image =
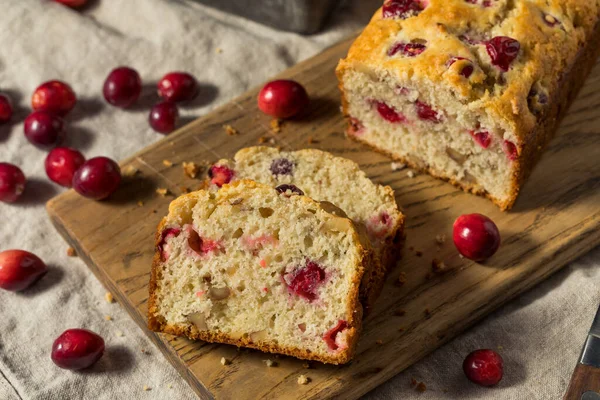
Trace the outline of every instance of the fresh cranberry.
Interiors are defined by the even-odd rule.
[[[149,122],[151,127],[156,131],[163,134],[169,134],[174,130],[179,116],[179,112],[175,103],[164,101],[153,106],[149,115]]]
[[[454,223],[453,228],[453,241],[458,251],[465,257],[475,261],[482,261],[492,256],[499,248],[501,241],[499,230],[493,221],[487,217],[483,215],[475,213],[476,214],[467,214],[459,216]]]
[[[167,240],[171,238],[179,235],[182,229],[176,228],[165,228],[161,233],[161,238],[157,247],[162,260],[165,261],[169,258],[169,249],[167,244]]]
[[[84,156],[78,151],[74,149],[66,147],[58,147],[50,151],[45,161],[45,169],[48,176],[53,182],[65,187],[71,187],[75,172],[85,161]]]
[[[35,111],[26,117],[24,124],[24,131],[25,135],[30,142],[35,145],[42,148],[50,148],[62,142],[66,134],[64,120],[54,113],[46,111]]]
[[[103,91],[103,95],[107,102],[114,106],[122,108],[127,108],[137,101],[141,93],[142,87],[142,82],[140,76],[137,71],[131,68],[122,66],[112,70],[104,82]]]
[[[116,162],[106,157],[95,157],[87,161],[75,172],[72,183],[75,190],[81,195],[85,197],[97,200],[101,200],[106,198],[115,191],[116,191],[121,181],[121,175],[120,168]]]
[[[176,102],[189,101],[195,98],[199,90],[196,79],[190,74],[183,72],[172,72],[165,75],[158,83],[158,93],[165,101]]]
[[[262,112],[273,117],[283,119],[292,117],[301,113],[308,105],[310,101],[307,93],[303,86],[297,82],[290,80],[276,80],[267,83],[260,91],[258,97],[258,106]]]
[[[278,159],[274,159],[270,166],[270,170],[273,175],[292,175],[293,173],[294,163],[289,160],[285,158]]]
[[[513,161],[517,159],[518,157],[518,153],[516,145],[514,143],[507,140],[504,140],[502,147],[503,147],[503,150],[509,159],[509,160]]]
[[[368,234],[371,239],[381,239],[387,235],[390,230],[392,222],[390,215],[387,212],[383,211],[376,215],[375,215],[368,219],[366,226]]]
[[[69,85],[61,81],[54,80],[46,82],[41,85],[34,91],[31,102],[34,111],[47,111],[62,116],[66,115],[75,105],[77,97]]]
[[[421,2],[417,0],[389,0],[384,3],[382,10],[382,14],[383,18],[396,18],[405,19],[409,17],[414,15],[418,15],[423,9]]]
[[[401,113],[397,111],[392,107],[383,102],[375,101],[374,103],[379,114],[383,118],[389,122],[394,123],[401,123],[406,121],[406,117]]]
[[[10,291],[20,291],[27,288],[44,274],[47,269],[45,263],[37,256],[29,252],[22,250],[7,250],[0,253],[0,288]]]
[[[25,187],[26,179],[21,169],[14,165],[0,161],[0,201],[10,203],[15,202],[22,194]]]
[[[474,72],[474,68],[472,64],[470,64],[463,66],[463,67],[459,73],[462,76],[468,79],[472,74]],[[466,60],[470,62],[470,60],[466,59],[467,58],[456,56],[454,56],[448,61],[447,66],[449,67],[455,63],[457,61],[462,60]]]
[[[87,0],[53,0],[56,2],[67,6],[73,8],[77,8],[81,7],[87,3]]]
[[[509,37],[501,36],[497,36],[486,42],[486,49],[491,59],[492,64],[497,66],[504,71],[508,71],[510,65],[518,56],[520,49],[520,43],[516,40]]]
[[[4,123],[8,122],[11,118],[13,114],[14,109],[12,103],[10,99],[7,95],[3,94],[0,94],[0,123]]]
[[[470,131],[471,135],[474,139],[482,148],[487,149],[491,143],[491,135],[486,131],[482,131],[478,132]]]
[[[51,358],[54,363],[61,368],[72,370],[80,370],[91,366],[101,358],[104,352],[105,346],[103,338],[97,334],[89,330],[83,329],[68,329],[59,336],[54,342],[52,348]]]
[[[334,351],[341,347],[336,341],[338,334],[348,327],[347,322],[343,320],[339,320],[336,326],[329,330],[324,334],[323,339],[327,344],[330,349]]]
[[[295,271],[285,274],[283,278],[285,283],[291,291],[297,295],[305,298],[310,302],[314,301],[317,297],[316,292],[318,287],[325,279],[325,272],[317,263],[307,260],[305,266],[297,269]]]
[[[432,122],[437,123],[441,122],[441,116],[429,105],[420,101],[416,101],[416,108],[418,116],[421,120],[431,121]]]
[[[497,352],[487,349],[482,349],[471,352],[466,358],[463,363],[463,370],[468,379],[473,382],[482,386],[492,386],[498,384],[501,380],[503,376],[503,359]]]
[[[221,187],[225,184],[230,183],[234,175],[234,171],[227,167],[222,165],[214,165],[209,169],[208,174],[209,178],[211,178],[211,183],[217,185],[215,186]]]
[[[392,56],[398,53],[404,56],[409,57],[414,57],[423,53],[426,49],[426,45],[421,43],[404,43],[400,42],[393,45],[388,51],[388,56]]]
[[[304,195],[304,192],[296,186],[292,184],[285,184],[275,187],[276,191],[282,194],[286,194],[289,191],[291,194]]]

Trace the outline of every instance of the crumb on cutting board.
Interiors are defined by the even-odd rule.
[[[68,247],[67,252],[67,256],[72,257],[76,257],[77,255],[77,254],[76,250],[72,247]]]
[[[405,272],[400,272],[398,279],[398,283],[400,286],[404,285],[407,281],[407,277]]]
[[[298,384],[303,385],[304,385],[308,384],[310,380],[311,379],[304,375],[300,375],[297,380]]]
[[[391,167],[392,171],[398,171],[403,169],[406,168],[406,164],[402,163],[395,162],[391,162]]]
[[[105,301],[108,303],[113,303],[114,301],[114,297],[111,292],[106,292],[105,295]]]
[[[417,174],[413,171],[407,171],[407,177],[410,178],[414,178],[416,175]]]
[[[183,162],[182,167],[185,175],[191,179],[195,179],[200,171],[200,167],[196,164],[193,162]]]
[[[167,167],[171,167],[175,164],[169,160],[166,159],[162,161],[163,165]]]
[[[264,361],[267,367],[276,367],[278,365],[277,362],[275,362],[269,359],[265,360]]]
[[[169,194],[169,190],[166,188],[158,188],[157,190],[156,188],[156,193],[163,197],[165,197]]]
[[[105,315],[104,318],[106,321],[112,321],[112,317],[109,315]]]
[[[222,357],[220,361],[221,365],[226,366],[224,365],[229,365],[230,363],[230,361],[224,357]]]
[[[273,119],[270,121],[270,125],[272,132],[276,134],[281,132],[281,126],[282,128],[283,121],[278,119]]]
[[[223,125],[223,128],[227,134],[227,135],[232,136],[238,135],[239,133],[234,127],[228,124],[224,124],[226,125]]]
[[[132,177],[136,175],[139,171],[137,168],[132,165],[127,165],[127,166],[123,168],[122,172],[123,176],[128,177]]]
[[[440,273],[445,272],[447,268],[446,264],[442,261],[434,258],[432,261],[432,271],[435,273]]]
[[[444,234],[437,234],[435,238],[436,242],[441,245],[442,243],[443,245],[446,241],[446,235]]]

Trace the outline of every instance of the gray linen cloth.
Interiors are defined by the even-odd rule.
[[[156,82],[166,71],[183,70],[193,73],[202,84],[202,94],[195,107],[181,110],[186,119],[200,116],[276,73],[346,37],[366,23],[381,0],[356,0],[338,9],[324,32],[306,37],[278,31],[186,1],[144,0],[97,0],[81,14],[47,0],[0,0],[0,91],[11,94],[19,107],[14,124],[0,127],[0,160],[20,165],[30,180],[23,199],[15,205],[0,204],[0,250],[19,248],[36,252],[49,266],[50,272],[31,289],[19,294],[0,291],[0,399],[194,399],[193,392],[119,305],[104,302],[105,290],[80,259],[67,257],[65,243],[54,229],[45,213],[44,202],[61,190],[46,179],[43,163],[46,152],[34,148],[23,136],[22,125],[33,89],[47,79],[61,79],[71,84],[81,100],[69,118],[69,144],[80,149],[89,157],[103,155],[119,160],[162,138],[147,126],[147,108],[153,88],[148,86],[139,106],[128,112],[105,105],[101,95],[102,83],[108,72],[117,65],[130,65],[138,70],[146,83]],[[565,389],[600,296],[599,250],[595,250],[437,351],[366,396],[371,399],[417,398],[422,399],[559,399]],[[108,351],[98,364],[86,371],[75,373],[56,368],[49,358],[52,342],[65,328],[86,327],[104,336]],[[497,388],[487,389],[468,383],[460,369],[464,355],[476,348],[499,348],[505,359],[505,378]],[[428,391],[420,394],[410,387],[411,376],[426,383]]]

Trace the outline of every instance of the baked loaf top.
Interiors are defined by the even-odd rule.
[[[159,225],[156,241],[157,248],[150,281],[149,327],[154,330],[204,340],[246,346],[331,363],[345,363],[352,357],[361,325],[362,309],[358,299],[358,290],[365,265],[371,261],[370,245],[357,232],[349,219],[331,214],[310,198],[290,193],[280,193],[272,187],[241,179],[214,192],[201,190],[179,197],[171,203],[168,214]]]
[[[499,123],[507,134],[504,139],[523,144],[552,96],[556,93],[562,74],[574,64],[577,54],[592,34],[600,18],[600,0],[388,0],[375,14],[370,23],[352,46],[346,59],[340,62],[338,74],[349,68],[383,72],[404,80],[409,79],[431,98],[435,99],[440,86],[471,110],[485,110],[491,126]]]

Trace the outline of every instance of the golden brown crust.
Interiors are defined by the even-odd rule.
[[[257,349],[261,351],[288,355],[303,359],[319,361],[324,363],[343,364],[351,360],[354,354],[359,338],[362,327],[363,308],[359,300],[359,289],[365,268],[371,268],[374,261],[373,250],[368,239],[357,231],[353,221],[331,214],[336,218],[348,220],[354,228],[352,232],[353,240],[360,248],[360,257],[357,267],[358,272],[352,282],[351,288],[347,298],[346,321],[348,325],[347,342],[348,347],[325,356],[314,354],[309,351],[298,348],[283,347],[276,344],[263,341],[255,343],[249,336],[235,337],[226,333],[210,331],[200,331],[194,324],[169,325],[158,313],[157,300],[158,283],[161,277],[162,262],[159,247],[168,218],[163,218],[159,224],[155,236],[155,249],[149,285],[148,316],[148,326],[151,331],[166,333],[210,342],[230,344],[240,347],[247,347]],[[228,187],[242,185],[249,187],[260,187],[273,189],[269,186],[260,184],[247,180],[241,180],[224,185],[221,190],[227,190]],[[170,213],[175,211],[174,204],[180,204],[189,199],[198,199],[201,191],[197,191],[181,196],[170,204]],[[298,196],[299,200],[311,207],[317,207],[323,209],[319,203],[305,196]]]

